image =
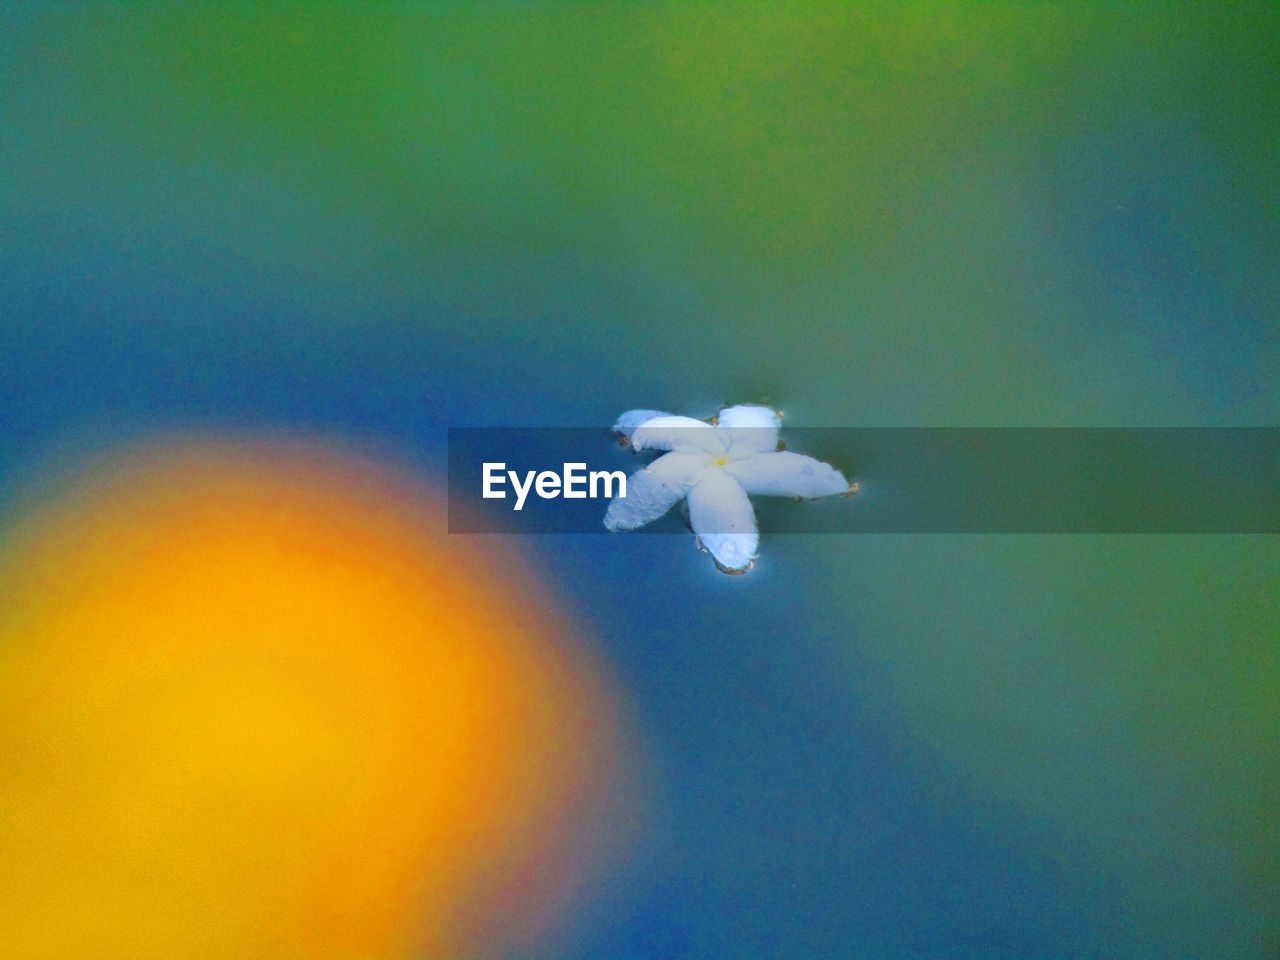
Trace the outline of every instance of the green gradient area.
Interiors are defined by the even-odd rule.
[[[947,775],[958,771],[997,795],[1012,799],[1038,827],[1036,839],[1072,881],[1089,887],[1131,921],[1129,950],[1195,956],[1219,951],[1248,957],[1275,938],[1280,887],[1280,643],[1280,558],[1274,537],[913,536],[859,538],[853,552],[811,537],[805,543],[827,562],[841,613],[828,614],[833,623],[849,616],[860,624],[858,651],[885,672],[919,735],[940,750],[946,762],[935,779],[945,798]]]
[[[6,119],[31,162],[10,185],[18,205],[58,227],[64,205],[98,205],[148,264],[167,257],[147,236],[181,221],[215,249],[241,251],[265,285],[379,292],[391,315],[421,292],[482,321],[455,335],[508,344],[537,319],[540,336],[574,353],[600,307],[616,318],[609,348],[641,359],[653,377],[697,378],[725,394],[772,394],[828,423],[1044,424],[1266,423],[1277,414],[1277,346],[1257,328],[1277,306],[1277,279],[1266,258],[1276,243],[1278,117],[1276,16],[1267,6],[914,5],[435,7],[380,12],[319,6],[62,10],[36,19],[11,66]],[[1207,362],[1160,332],[1186,322],[1146,294],[1170,267],[1202,270],[1229,314],[1208,324],[1249,323],[1254,355],[1230,360],[1225,384],[1204,376]],[[1151,262],[1129,262],[1088,239],[1128,225],[1097,221],[1138,201],[1159,212],[1165,233],[1203,238]],[[432,319],[416,314],[405,332],[430,334]]]

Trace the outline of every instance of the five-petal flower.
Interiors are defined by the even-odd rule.
[[[721,571],[740,574],[751,568],[757,554],[759,537],[749,494],[785,496],[809,499],[848,493],[852,486],[839,470],[814,458],[778,449],[780,414],[766,406],[740,405],[723,409],[713,423],[651,410],[628,411],[619,418],[613,430],[636,451],[658,450],[666,453],[628,478],[627,495],[613,499],[603,522],[610,531],[633,530],[659,518],[680,500],[687,499],[689,521],[700,545],[708,551]]]

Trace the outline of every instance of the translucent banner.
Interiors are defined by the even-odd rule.
[[[721,477],[743,477],[762,530],[771,533],[1278,533],[1280,526],[1280,429],[1268,428],[786,428],[781,435],[787,451],[827,463],[857,488],[829,485],[819,499],[798,499],[784,494],[802,480],[808,460],[744,462],[776,451],[778,445],[750,430],[721,430],[711,446],[700,430],[655,438],[658,449],[637,451],[605,428],[451,428],[449,432],[449,530],[453,533],[604,533],[606,509],[628,481],[627,496],[648,495],[654,478],[638,486],[634,474],[668,455],[667,446],[684,458],[653,469],[695,484],[708,476],[728,490]],[[685,532],[686,499],[676,496],[668,513],[639,529],[651,533]],[[797,472],[773,485],[751,479],[772,466]]]

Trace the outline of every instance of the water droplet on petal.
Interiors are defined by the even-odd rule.
[[[742,567],[730,567],[726,566],[713,556],[713,560],[718,570],[722,573],[732,576],[738,576],[744,574],[753,569],[755,563],[754,559],[747,563],[747,565]]]

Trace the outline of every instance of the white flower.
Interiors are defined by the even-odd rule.
[[[710,552],[718,567],[726,573],[742,573],[751,568],[757,554],[759,537],[749,494],[775,495],[810,499],[848,493],[853,487],[837,469],[813,458],[777,449],[781,415],[766,406],[740,405],[724,409],[711,423],[651,410],[630,410],[619,418],[613,429],[636,450],[669,451],[628,478],[625,497],[614,498],[603,521],[610,531],[634,530],[660,517],[679,501],[687,498],[689,521],[700,545]]]

